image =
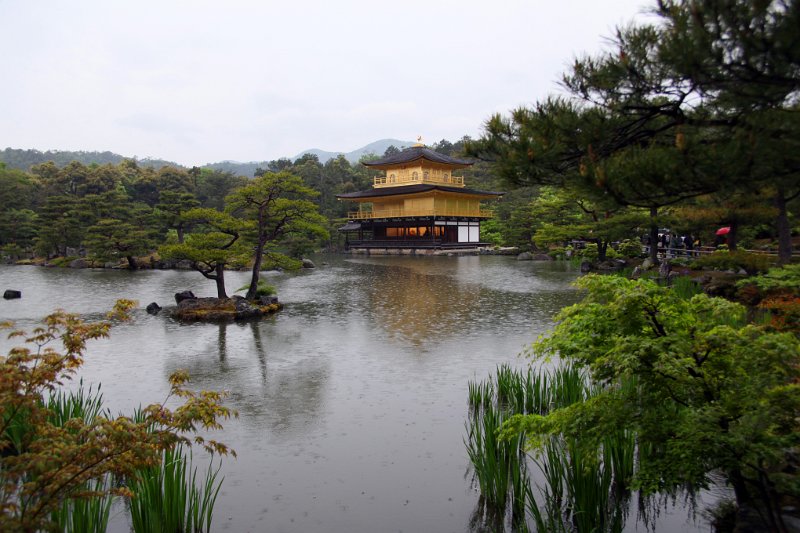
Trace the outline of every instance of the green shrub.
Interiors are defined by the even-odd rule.
[[[48,261],[48,265],[56,267],[67,267],[70,263],[79,257],[69,256],[67,257],[58,257]]]
[[[606,258],[609,259],[618,259],[622,257],[623,257],[618,251],[611,247],[608,247],[606,251]]]
[[[731,252],[724,250],[719,250],[701,257],[692,263],[692,268],[697,269],[734,270],[744,269],[748,274],[753,275],[761,272],[765,272],[772,266],[774,266],[774,258],[768,255],[737,251]]]
[[[781,290],[800,290],[800,264],[792,264],[779,268],[770,268],[767,273],[737,282],[738,288],[748,284],[752,284],[764,291]]]
[[[277,290],[275,286],[268,284],[263,281],[259,281],[256,291],[256,296],[260,297],[265,296],[271,296],[276,294]]]
[[[597,261],[599,254],[598,247],[596,243],[586,243],[585,248],[578,251],[578,255],[585,260],[592,262]]]
[[[558,260],[562,260],[567,258],[566,253],[566,249],[563,247],[556,247],[548,250],[548,255],[553,258]]]
[[[259,280],[256,290],[256,297],[271,296],[277,294],[277,290],[275,286],[268,284],[264,280]],[[238,289],[236,292],[249,290],[249,284]]]
[[[637,258],[643,256],[642,245],[637,241],[628,239],[624,239],[619,245],[617,249],[621,256],[627,258]]]

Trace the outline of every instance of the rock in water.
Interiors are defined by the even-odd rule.
[[[529,261],[533,258],[531,253],[527,252],[523,252],[518,255],[517,254],[516,260],[521,261]]]
[[[151,302],[146,308],[147,313],[152,315],[156,315],[160,312],[162,308],[155,302]]]
[[[8,289],[10,290],[5,290],[3,297],[5,299],[17,299],[21,298],[22,293],[18,290],[12,290]]]
[[[176,305],[180,303],[185,300],[192,300],[197,298],[192,291],[183,291],[175,294]]]
[[[302,268],[312,269],[315,268],[315,264],[309,259],[302,259]]]

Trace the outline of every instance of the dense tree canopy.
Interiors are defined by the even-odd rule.
[[[683,203],[696,197],[738,189],[762,193],[777,210],[774,222],[783,262],[791,255],[788,203],[800,196],[799,124],[796,118],[800,85],[800,48],[796,31],[800,9],[797,2],[727,0],[659,1],[655,9],[660,21],[618,29],[612,50],[602,55],[577,59],[562,81],[568,96],[543,100],[532,107],[516,109],[507,117],[497,115],[488,120],[483,138],[467,145],[468,152],[493,163],[493,168],[511,185],[545,184],[567,187],[585,195],[605,193],[620,205],[649,208],[654,215],[660,208]]]

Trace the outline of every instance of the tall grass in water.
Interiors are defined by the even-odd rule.
[[[66,533],[104,533],[108,526],[113,497],[107,495],[84,498],[77,498],[66,500],[62,503],[61,508],[52,514],[51,518],[56,525],[58,531]],[[111,488],[112,481],[109,475],[102,479],[89,483],[84,487],[87,492],[94,492],[105,491]]]
[[[594,394],[595,390],[581,370],[571,366],[564,366],[551,370],[514,370],[508,365],[498,366],[495,376],[484,382],[469,384],[470,415],[465,442],[472,465],[473,477],[481,493],[482,515],[492,521],[491,527],[497,530],[505,528],[504,518],[510,520],[513,529],[526,530],[529,522],[539,531],[572,532],[619,531],[623,528],[628,495],[627,487],[634,470],[635,440],[633,435],[623,432],[605,437],[601,446],[595,450],[587,450],[576,441],[557,436],[550,437],[534,458],[529,459],[524,450],[526,436],[520,435],[511,440],[504,441],[497,439],[497,431],[506,419],[517,414],[543,414],[585,400]],[[543,482],[543,487],[532,487],[532,475],[537,469]]]
[[[150,468],[139,471],[132,479],[127,480],[128,487],[134,495],[129,504],[134,532],[182,532],[193,533],[210,531],[214,503],[219,492],[222,480],[218,479],[219,467],[215,470],[210,465],[203,479],[198,479],[197,469],[192,467],[191,459],[181,447],[177,446],[163,454],[161,463]],[[109,476],[82,486],[82,497],[65,500],[61,508],[50,516],[57,530],[67,533],[101,533],[107,530],[113,498],[109,495],[99,496],[119,481]],[[57,391],[46,401],[50,422],[55,426],[64,427],[68,421],[77,418],[89,422],[98,416],[105,416],[109,413],[102,407],[103,399],[99,388],[84,388],[82,381],[77,390],[72,392]],[[133,418],[138,421],[142,420],[142,411],[137,411]]]
[[[198,479],[197,469],[192,466],[191,456],[179,445],[164,452],[161,464],[137,472],[128,482],[128,487],[134,495],[129,502],[129,507],[133,529],[136,533],[177,532],[206,532],[211,531],[213,508],[223,480],[218,478],[220,467],[214,470],[210,464],[203,479]]]
[[[59,510],[50,515],[58,530],[67,533],[102,533],[107,529],[113,497],[110,495],[64,499]],[[49,415],[49,421],[55,426],[64,428],[71,419],[81,419],[88,424],[97,417],[109,414],[103,407],[103,398],[99,385],[96,390],[90,386],[87,390],[81,381],[76,391],[57,391],[48,398],[46,405]],[[84,485],[83,490],[87,493],[102,493],[112,487],[113,481],[109,475]]]

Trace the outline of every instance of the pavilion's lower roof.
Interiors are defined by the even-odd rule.
[[[493,196],[498,197],[504,195],[504,192],[487,191],[431,184],[415,184],[413,185],[405,185],[393,187],[383,187],[350,193],[338,194],[337,198],[346,200],[349,199],[356,199],[373,198],[398,195],[403,195],[423,193],[431,191],[439,191],[463,195],[484,196],[489,197]]]

